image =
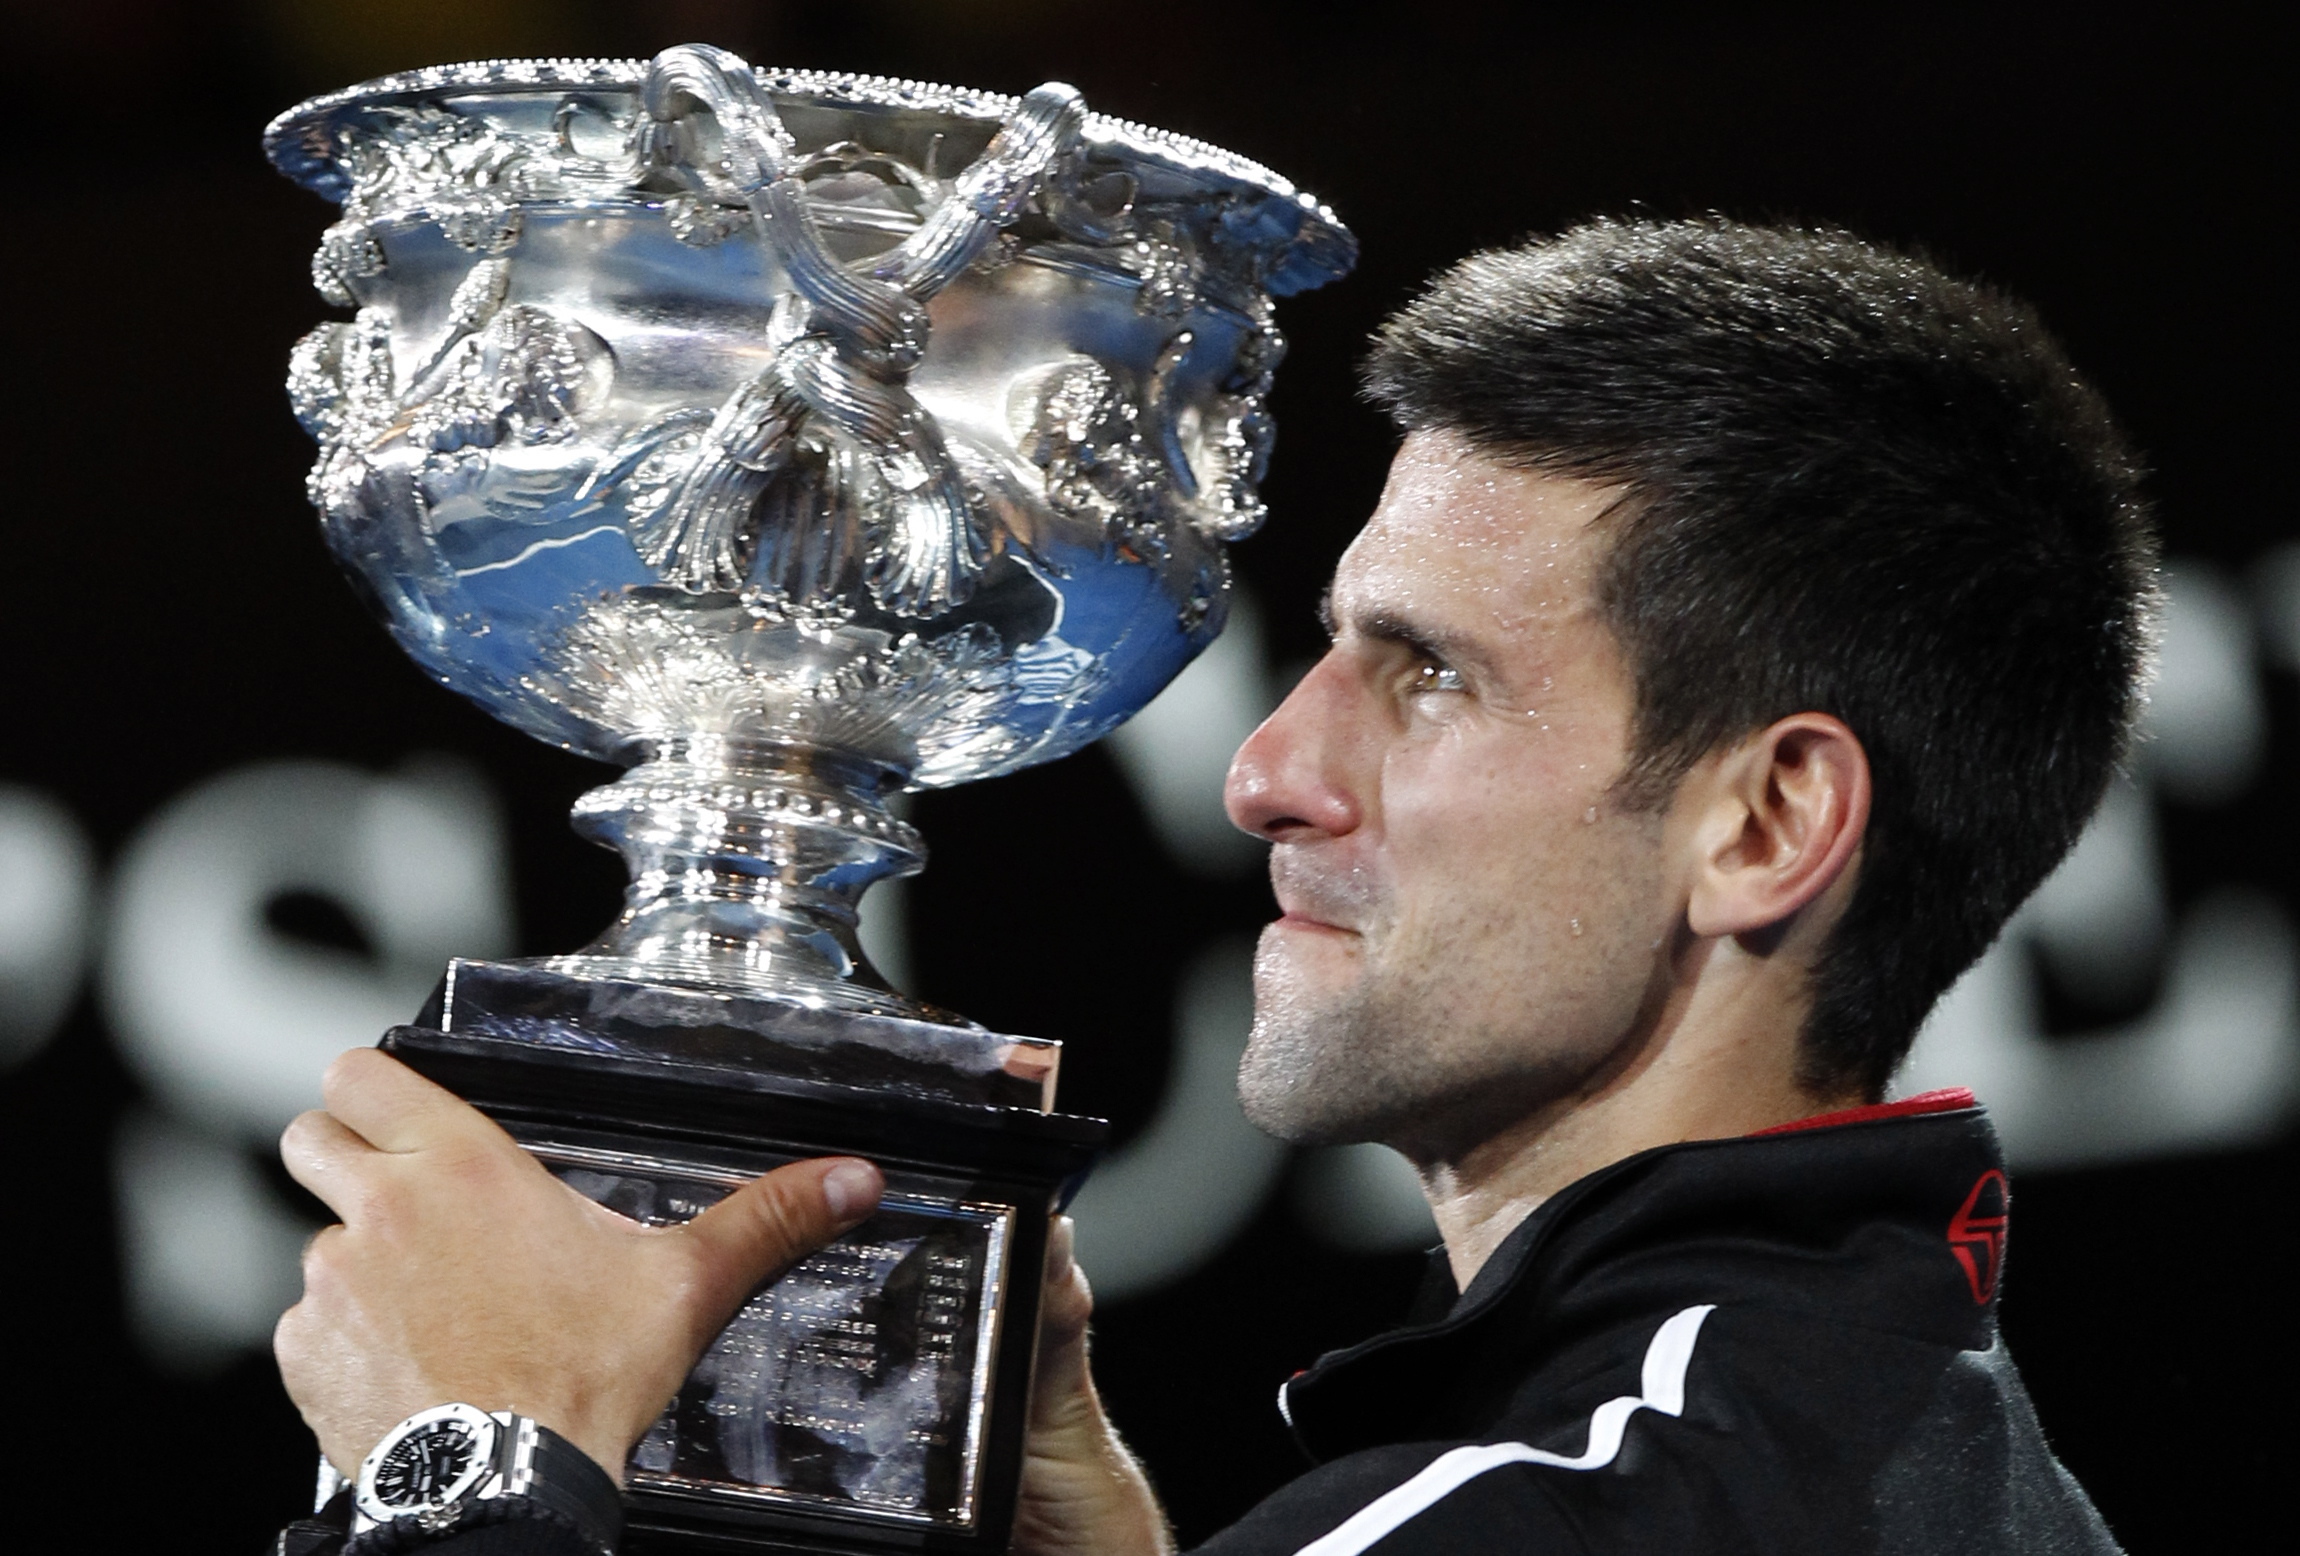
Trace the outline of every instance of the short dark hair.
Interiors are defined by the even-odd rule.
[[[1367,392],[1407,430],[1448,429],[1507,462],[1625,487],[1597,589],[1636,679],[1634,748],[1619,793],[1633,805],[1661,802],[1702,755],[1800,710],[1836,715],[1861,739],[1873,770],[1872,813],[1854,897],[1816,965],[1799,1063],[1806,1085],[1881,1093],[1929,1009],[2071,847],[2124,754],[2152,646],[2157,552],[2136,459],[2103,403],[2023,301],[1839,230],[1704,220],[1603,220],[1458,263],[1380,329],[1366,369]]]

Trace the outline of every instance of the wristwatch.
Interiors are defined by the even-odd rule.
[[[622,1526],[620,1495],[608,1474],[575,1445],[532,1420],[507,1411],[490,1413],[466,1403],[449,1403],[415,1413],[386,1433],[362,1463],[355,1485],[351,1531],[355,1535],[407,1519],[425,1534],[442,1535],[460,1526],[477,1511],[516,1517],[527,1510],[504,1499],[525,1499],[528,1506],[571,1524],[589,1547],[605,1556],[614,1551]]]

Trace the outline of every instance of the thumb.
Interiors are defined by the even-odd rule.
[[[1050,1229],[1034,1384],[1033,1421],[1042,1426],[1058,1427],[1092,1405],[1086,1338],[1094,1304],[1086,1278],[1074,1259],[1074,1224],[1069,1216],[1057,1216]]]
[[[744,1185],[677,1230],[697,1255],[696,1318],[714,1333],[762,1283],[865,1219],[878,1206],[884,1179],[874,1164],[851,1158],[830,1158],[789,1164]]]
[[[1045,1343],[1076,1344],[1084,1335],[1092,1316],[1093,1300],[1087,1277],[1075,1261],[1075,1224],[1071,1217],[1058,1214],[1050,1225],[1042,1307],[1041,1325]]]

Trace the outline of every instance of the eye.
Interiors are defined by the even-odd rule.
[[[1414,694],[1433,693],[1455,693],[1467,691],[1467,684],[1460,672],[1450,667],[1425,661],[1416,669],[1409,688]]]

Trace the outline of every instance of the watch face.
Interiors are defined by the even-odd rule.
[[[374,1487],[378,1499],[394,1507],[411,1507],[445,1501],[465,1478],[477,1458],[479,1447],[467,1425],[458,1420],[441,1420],[425,1424],[403,1436],[387,1450],[375,1469]]]
[[[458,1503],[491,1475],[499,1423],[469,1404],[439,1406],[409,1419],[373,1451],[362,1468],[356,1503],[366,1516],[380,1522]]]

